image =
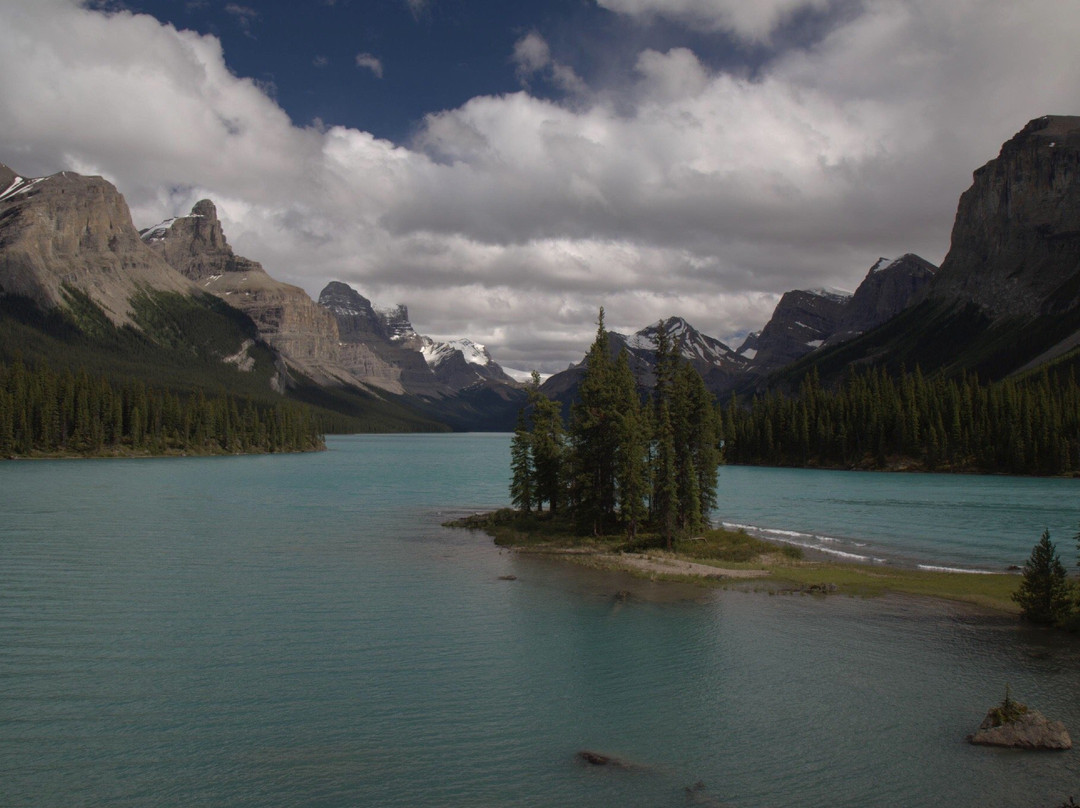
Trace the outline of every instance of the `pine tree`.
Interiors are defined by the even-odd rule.
[[[564,495],[563,491],[565,451],[565,434],[559,405],[540,392],[539,374],[534,371],[529,396],[529,404],[532,410],[531,448],[535,478],[535,500],[538,510],[542,510],[543,502],[547,501],[550,512],[556,513]]]
[[[1049,530],[1044,530],[1040,540],[1033,548],[1031,554],[1024,567],[1022,584],[1013,595],[1013,600],[1020,604],[1022,616],[1031,622],[1050,625],[1062,623],[1068,616],[1072,608],[1071,590],[1068,583],[1065,569],[1050,538]]]
[[[519,411],[515,430],[511,443],[511,465],[512,479],[510,488],[511,498],[515,508],[525,513],[531,513],[533,503],[535,471],[533,465],[531,443],[531,436],[528,430],[524,409]]]
[[[610,344],[604,321],[604,311],[602,307],[599,312],[597,336],[585,359],[585,373],[579,388],[578,399],[572,407],[570,438],[572,450],[571,462],[576,515],[582,527],[597,535],[604,533],[614,519],[616,506],[615,469],[618,439],[617,420],[621,403],[617,398],[615,386],[615,368],[610,356]]]
[[[616,498],[619,518],[623,524],[631,541],[636,539],[639,524],[646,516],[645,499],[647,492],[648,427],[625,351],[620,353],[615,365],[614,380],[615,395],[620,407],[615,419],[617,446],[615,473],[616,479]]]

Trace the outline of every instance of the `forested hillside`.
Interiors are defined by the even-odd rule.
[[[833,392],[822,387],[816,374],[807,375],[795,397],[774,393],[754,398],[748,409],[738,407],[732,399],[723,413],[726,461],[733,463],[772,465],[994,472],[1043,475],[1071,474],[1080,471],[1080,387],[1077,383],[1075,362],[1046,368],[1026,377],[982,385],[974,375],[925,377],[917,370],[894,378],[881,369],[851,375]]]

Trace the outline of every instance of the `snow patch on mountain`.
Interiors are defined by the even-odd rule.
[[[867,275],[872,275],[890,268],[899,262],[902,259],[889,259],[881,256],[870,269]]]
[[[828,287],[818,287],[809,289],[801,290],[807,293],[819,297],[821,297],[840,302],[848,300],[852,297],[852,293],[834,288]]]
[[[446,342],[439,342],[427,337],[422,337],[423,343],[420,351],[428,365],[433,368],[438,366],[452,357],[457,353],[461,354],[467,363],[484,367],[491,365],[492,359],[485,346],[474,342],[466,338],[453,340]]]
[[[4,201],[27,191],[37,184],[43,181],[46,177],[35,178],[31,179],[16,176],[11,185],[0,194],[0,201]]]

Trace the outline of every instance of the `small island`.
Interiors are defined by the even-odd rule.
[[[1007,685],[1005,697],[999,705],[990,709],[977,731],[967,738],[974,745],[981,745],[1033,750],[1067,750],[1072,748],[1071,739],[1062,722],[1050,720],[1036,710],[1029,709],[1027,705],[1012,699]]]
[[[892,592],[951,599],[1014,614],[1022,612],[1014,596],[1023,581],[1018,574],[969,574],[839,562],[805,557],[802,548],[765,541],[745,532],[710,528],[706,515],[717,508],[717,468],[722,459],[722,416],[701,378],[660,324],[657,329],[655,384],[646,396],[637,387],[623,351],[614,357],[600,309],[596,339],[588,353],[577,399],[571,407],[569,424],[564,424],[559,404],[544,395],[535,376],[526,410],[521,411],[511,445],[511,508],[456,520],[451,526],[484,530],[500,545],[521,552],[556,556],[596,568],[624,571],[638,576],[729,587],[746,587],[777,593],[876,595]]]

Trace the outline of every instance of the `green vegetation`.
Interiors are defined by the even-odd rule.
[[[743,531],[711,530],[675,541],[673,552],[654,549],[662,542],[659,534],[640,534],[633,543],[624,536],[581,536],[572,519],[563,514],[527,514],[508,508],[491,513],[474,515],[451,522],[448,526],[481,530],[492,536],[497,544],[530,552],[551,553],[578,563],[624,570],[632,574],[687,581],[687,574],[667,571],[645,572],[628,564],[619,564],[623,553],[642,554],[661,560],[678,559],[709,565],[722,570],[765,570],[765,576],[747,581],[724,579],[722,586],[785,593],[829,593],[857,597],[876,597],[894,593],[958,601],[1013,614],[1019,611],[1013,597],[1020,579],[1017,575],[954,573],[882,566],[803,560],[800,548],[775,544],[749,536]],[[699,580],[716,586],[716,581]]]
[[[1066,571],[1050,538],[1049,530],[1045,530],[1024,566],[1023,579],[1013,598],[1019,605],[1024,619],[1037,624],[1075,628],[1080,607],[1080,587],[1069,582]]]
[[[201,390],[208,399],[236,398],[242,410],[246,401],[258,409],[268,409],[288,400],[302,404],[315,415],[319,433],[447,431],[447,427],[417,412],[408,402],[391,396],[379,397],[361,389],[324,387],[293,371],[284,397],[272,389],[273,379],[282,379],[277,356],[260,338],[252,319],[210,294],[192,297],[169,293],[143,294],[132,301],[136,326],[116,327],[83,292],[66,288],[68,308],[43,311],[28,299],[0,295],[0,362],[22,362],[27,368],[50,368],[59,373],[87,374],[121,388],[136,379],[155,389],[185,398]],[[246,372],[223,359],[240,353],[246,344],[246,353],[254,362]]]
[[[526,515],[547,505],[548,514],[567,513],[579,535],[603,536],[623,532],[632,543],[641,532],[655,533],[670,550],[676,538],[698,532],[705,526],[705,516],[714,505],[719,458],[718,412],[698,372],[679,357],[678,346],[671,344],[661,323],[656,359],[656,385],[648,402],[641,401],[624,351],[612,361],[601,308],[597,336],[585,360],[586,369],[568,427],[564,427],[558,404],[539,392],[539,379],[535,374],[526,412],[519,418],[511,446],[512,477],[509,490],[515,506]]]
[[[734,531],[717,529],[708,531],[700,536],[681,539],[675,545],[674,550],[681,557],[692,559],[700,559],[747,564],[758,562],[762,559],[778,555],[787,560],[800,560],[804,557],[802,549],[792,545],[779,545],[751,536],[744,531]]]
[[[1026,377],[982,385],[975,376],[925,378],[918,370],[892,378],[882,369],[850,375],[837,391],[825,390],[814,371],[803,379],[797,395],[789,398],[778,393],[754,398],[748,409],[740,409],[733,400],[724,412],[725,457],[728,462],[765,465],[916,469],[1050,475],[1080,473],[1080,390],[1074,366],[1067,362]]]
[[[148,455],[190,453],[205,454],[308,451],[324,447],[315,416],[309,409],[283,400],[268,406],[227,396],[207,398],[201,390],[184,396],[150,387],[138,380],[119,385],[84,372],[55,372],[45,367],[29,368],[18,361],[10,365],[0,362],[0,457],[56,455]]]
[[[1012,699],[1009,685],[1006,684],[1004,699],[1000,704],[989,711],[988,716],[993,727],[998,727],[1018,720],[1028,712],[1028,706]]]

